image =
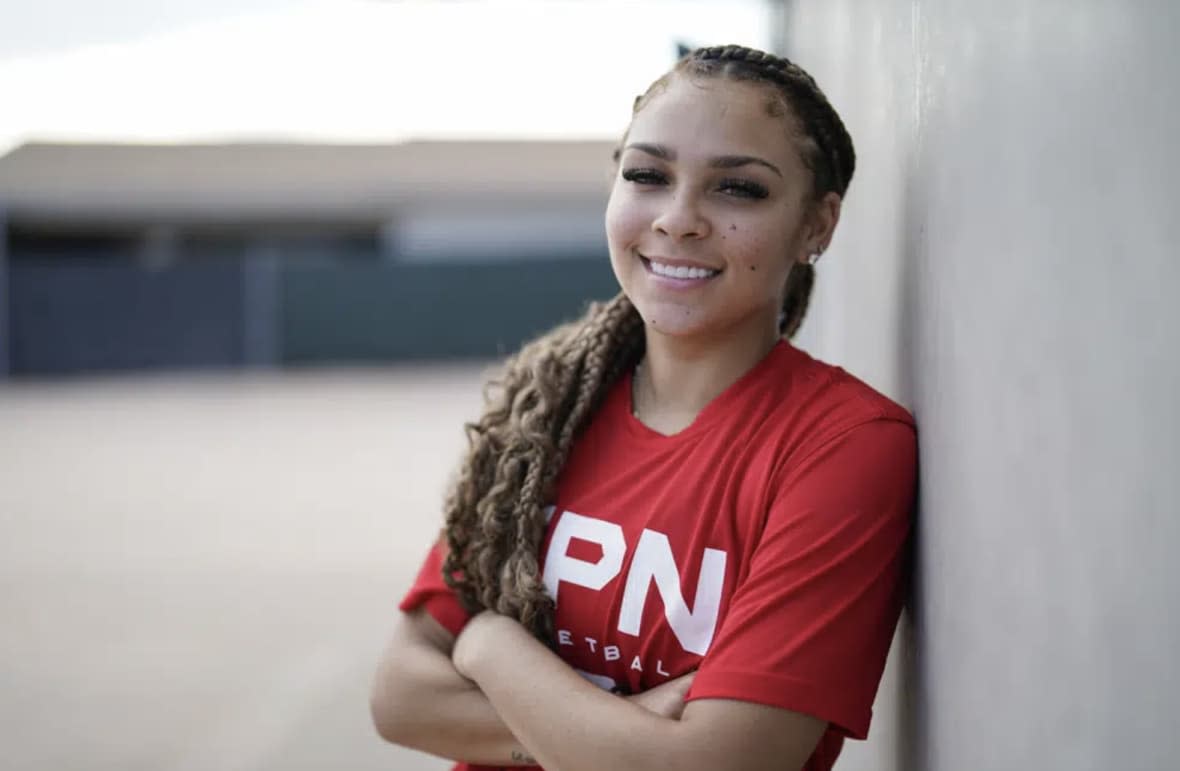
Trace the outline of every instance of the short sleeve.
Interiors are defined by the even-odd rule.
[[[765,527],[716,637],[701,664],[688,699],[727,698],[771,705],[816,716],[851,738],[867,738],[873,702],[904,597],[903,574],[917,469],[916,434],[910,423],[882,419],[860,424],[824,444],[785,472],[772,501]]]
[[[421,607],[441,625],[454,635],[458,635],[470,618],[452,589],[444,581],[442,570],[445,546],[441,541],[432,547],[420,568],[414,583],[399,604],[399,609],[408,612]]]

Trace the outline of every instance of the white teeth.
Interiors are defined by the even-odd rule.
[[[682,279],[698,279],[707,278],[717,274],[719,271],[693,267],[667,265],[653,261],[649,261],[652,271],[658,275]]]

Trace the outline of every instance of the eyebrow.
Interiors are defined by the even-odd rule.
[[[747,155],[724,155],[711,158],[708,164],[714,168],[736,168],[750,164],[761,165],[768,168],[782,178],[782,172],[775,165],[759,157]],[[634,149],[670,162],[675,160],[677,154],[665,145],[646,143],[632,143],[627,145],[625,149]]]

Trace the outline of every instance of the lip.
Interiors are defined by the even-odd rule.
[[[720,276],[720,271],[711,276],[704,278],[676,278],[655,273],[651,266],[651,259],[637,253],[649,281],[656,285],[675,290],[693,289],[705,285]],[[700,264],[687,261],[682,261],[658,259],[662,264],[677,266],[704,268],[708,270],[718,270]]]
[[[696,261],[673,258],[668,258],[657,256],[650,256],[637,251],[636,253],[645,264],[655,261],[668,266],[677,267],[698,268],[713,271],[720,273],[724,269]]]

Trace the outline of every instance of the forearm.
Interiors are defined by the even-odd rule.
[[[637,771],[689,768],[689,753],[683,751],[681,723],[653,713],[632,702],[609,693],[584,680],[553,653],[519,628],[519,635],[512,643],[492,646],[473,657],[467,674],[473,678],[510,731],[532,750],[538,762],[549,771],[599,771],[605,767]]]
[[[488,699],[475,684],[458,673],[447,655],[439,651],[413,646],[403,646],[385,660],[377,674],[371,698],[371,709],[377,730],[386,741],[454,760],[486,765],[507,766],[533,765],[535,761],[507,727]]]

